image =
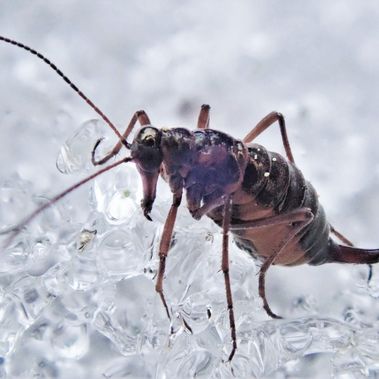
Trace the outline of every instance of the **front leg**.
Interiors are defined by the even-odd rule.
[[[164,274],[165,270],[166,260],[170,246],[171,241],[178,208],[181,202],[182,193],[181,191],[173,196],[172,204],[165,222],[163,232],[160,243],[159,250],[159,264],[158,273],[155,290],[159,294],[167,314],[168,318],[171,319],[169,310],[164,296],[163,287],[163,282]]]
[[[99,139],[96,143],[92,151],[91,156],[92,163],[94,166],[101,165],[105,163],[114,156],[118,154],[123,145],[128,149],[130,149],[130,145],[127,141],[127,139],[130,134],[135,126],[137,120],[140,124],[142,126],[150,124],[150,120],[145,111],[138,111],[135,112],[126,129],[122,136],[122,140],[118,141],[111,151],[100,160],[96,160],[95,155],[97,149],[102,140],[103,139]]]
[[[216,208],[221,206],[225,204],[225,198],[226,194],[220,189],[218,189],[206,196],[204,196],[204,186],[198,183],[197,183],[187,188],[187,206],[192,216],[195,220],[199,220],[206,214]]]

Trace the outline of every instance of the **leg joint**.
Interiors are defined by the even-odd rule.
[[[275,112],[277,111],[274,112],[277,118],[280,119],[284,120],[284,117],[282,113],[280,112]]]

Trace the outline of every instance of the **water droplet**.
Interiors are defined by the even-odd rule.
[[[283,348],[287,350],[291,353],[298,353],[304,351],[311,345],[312,341],[312,336],[311,332],[307,329],[306,325],[287,325],[280,328],[280,334],[282,338],[282,342]]]
[[[93,205],[96,210],[104,214],[108,222],[112,224],[120,224],[127,221],[130,227],[134,223],[136,216],[141,215],[140,206],[139,207],[142,189],[142,183],[134,164],[117,168],[112,171],[112,177],[110,180],[108,176],[100,176],[94,181],[92,199],[93,197]]]
[[[106,211],[106,215],[110,220],[119,222],[121,223],[133,216],[137,211],[140,212],[140,210],[135,201],[135,200],[125,195],[125,193],[130,192],[127,190],[122,190],[116,192],[112,197],[109,202]]]
[[[89,339],[87,327],[84,323],[80,325],[61,325],[54,329],[52,332],[50,339],[51,344],[55,352],[60,356],[64,358],[71,359],[79,359],[85,355],[88,351],[89,345]]]
[[[113,230],[104,237],[99,246],[97,258],[98,265],[104,276],[117,278],[136,275],[142,272],[144,255],[140,251],[136,250],[134,242],[135,237],[136,237],[133,231]]]
[[[7,180],[0,180],[0,223],[2,230],[14,225],[18,223],[25,215],[29,211],[33,210],[33,204],[31,204],[31,197],[27,187],[31,188],[31,184],[25,181],[22,181],[17,175]]]
[[[79,291],[86,291],[94,287],[97,282],[99,277],[99,273],[97,268],[95,259],[93,257],[89,257],[82,255],[74,258],[70,264],[69,270],[65,274],[67,282],[71,287],[73,289]]]
[[[59,171],[64,174],[72,174],[70,173],[85,171],[92,168],[91,157],[91,153],[96,142],[107,130],[101,121],[97,120],[89,120],[81,125],[77,130],[72,137],[68,138],[61,148],[59,155],[58,154],[56,165]],[[105,143],[100,147],[104,148]]]

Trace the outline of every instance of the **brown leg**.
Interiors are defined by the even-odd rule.
[[[92,151],[92,164],[95,166],[104,164],[111,158],[118,154],[123,144],[129,148],[130,148],[130,144],[126,141],[129,135],[133,129],[138,119],[141,126],[150,124],[150,121],[145,111],[136,111],[130,121],[128,126],[122,136],[124,143],[122,141],[118,141],[116,145],[113,147],[112,151],[107,154],[106,156],[99,160],[95,160],[95,153],[97,148],[101,142],[101,138],[97,141]]]
[[[368,264],[368,269],[367,284],[369,285],[373,275],[373,266],[372,264]]]
[[[209,127],[209,118],[210,106],[206,104],[205,104],[201,106],[201,110],[198,119],[197,128],[200,129],[208,129]]]
[[[314,216],[309,208],[301,208],[285,214],[259,219],[249,222],[231,225],[230,230],[240,230],[270,226],[282,224],[294,223],[294,222],[298,223],[288,237],[284,242],[279,251],[270,256],[264,261],[259,274],[259,294],[263,301],[263,305],[268,315],[274,318],[281,318],[273,312],[271,310],[266,297],[265,290],[265,275],[270,266],[277,258],[289,243],[291,241],[295,238],[299,238],[304,228],[312,222]]]
[[[243,222],[236,224],[230,224],[230,230],[233,231],[251,229],[260,228],[269,226],[273,226],[281,224],[288,224],[296,222],[302,222],[314,217],[309,208],[300,208],[281,215],[276,215],[268,217],[257,219],[253,221]]]
[[[330,226],[330,230],[340,241],[348,246],[354,247],[352,246],[354,246],[352,242],[349,240],[343,235],[339,232],[331,225]]]
[[[226,292],[227,304],[229,315],[230,328],[231,332],[232,346],[232,350],[227,361],[231,361],[234,355],[237,348],[235,321],[233,308],[233,304],[229,271],[229,235],[228,237],[231,216],[230,213],[230,207],[231,205],[230,196],[228,196],[225,201],[223,220],[223,232],[222,255],[222,269],[224,276],[225,286]]]
[[[267,300],[265,290],[265,276],[267,271],[271,265],[280,254],[285,248],[289,242],[295,238],[299,239],[305,227],[311,223],[313,219],[313,216],[303,221],[298,225],[294,228],[293,232],[289,235],[287,239],[279,251],[266,259],[263,264],[259,273],[259,294],[263,301],[264,307],[268,315],[273,318],[280,319],[281,317],[272,312]]]
[[[280,122],[279,123],[281,134],[283,144],[287,157],[290,162],[295,163],[288,139],[284,118],[282,114],[277,112],[271,112],[258,123],[251,132],[248,133],[243,140],[244,143],[249,143],[257,137],[276,121]]]
[[[163,289],[163,281],[165,269],[165,265],[170,245],[178,208],[181,202],[182,195],[182,191],[180,189],[180,193],[173,195],[173,201],[167,217],[165,223],[159,249],[159,259],[160,259],[158,271],[158,275],[155,289],[159,294],[166,311],[168,318],[171,319],[168,307],[164,296]]]
[[[200,220],[202,216],[214,209],[220,206],[225,204],[225,194],[221,191],[216,190],[218,191],[213,192],[205,201],[203,197],[203,205],[199,208],[195,210],[190,210],[192,217],[196,220]]]

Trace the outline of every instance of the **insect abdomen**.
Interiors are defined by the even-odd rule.
[[[310,208],[314,216],[312,223],[304,230],[300,239],[289,244],[287,248],[275,263],[285,265],[295,265],[305,263],[316,265],[324,263],[328,260],[329,244],[329,225],[326,221],[324,211],[318,200],[317,195],[312,185],[305,180],[299,169],[280,155],[266,150],[263,146],[252,144],[249,148],[250,161],[247,166],[242,187],[242,191],[250,196],[250,201],[243,200],[243,204],[238,204],[238,199],[245,198],[238,193],[232,211],[234,223],[250,221],[260,218],[283,214],[287,212],[305,207]],[[235,239],[238,246],[248,251],[255,256],[267,257],[276,252],[286,241],[291,231],[292,225],[276,225],[254,230],[243,230],[235,233]]]

